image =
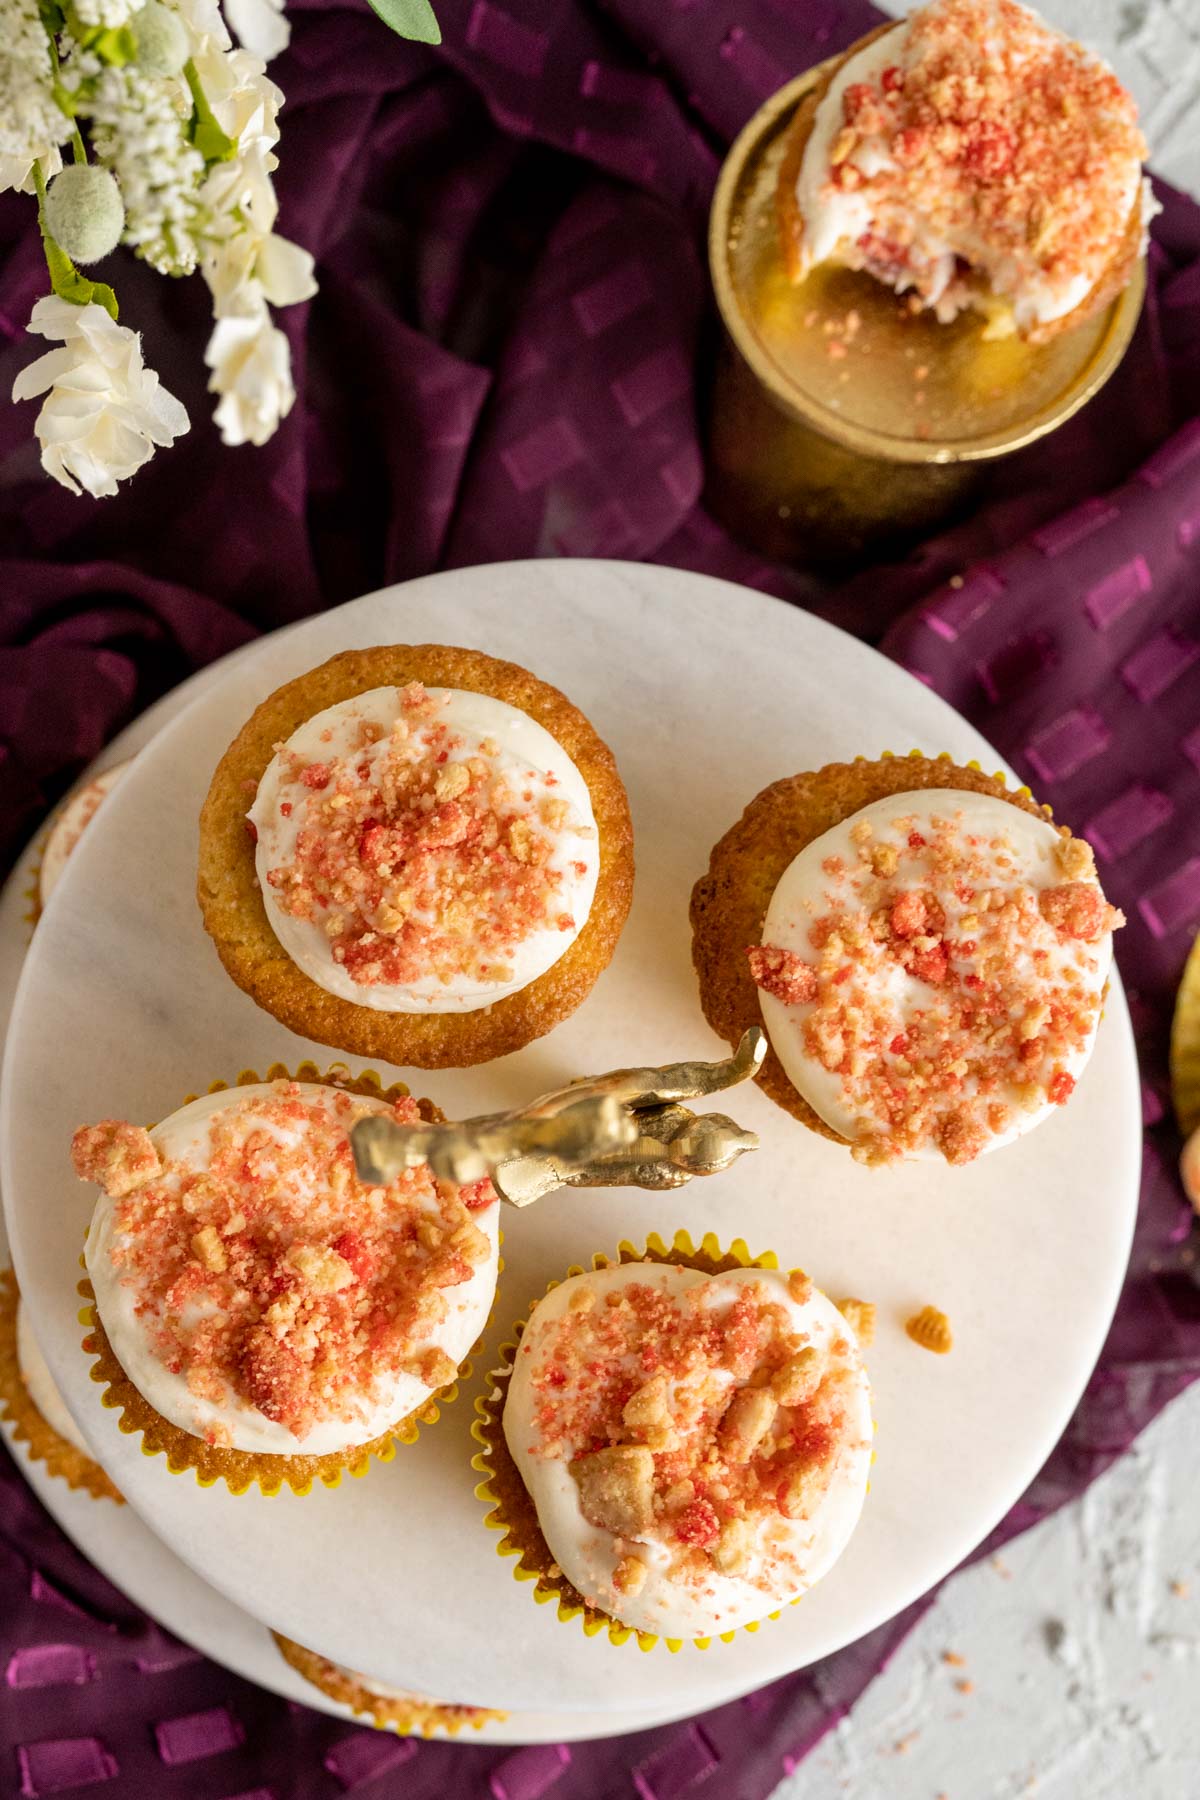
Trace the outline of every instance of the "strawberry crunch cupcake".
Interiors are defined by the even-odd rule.
[[[238,1491],[254,1480],[268,1493],[285,1481],[297,1491],[366,1467],[371,1454],[391,1456],[395,1440],[413,1441],[419,1421],[437,1419],[436,1397],[450,1388],[491,1311],[498,1270],[498,1204],[488,1181],[463,1190],[437,1181],[424,1163],[385,1187],[367,1187],[357,1178],[348,1134],[355,1120],[373,1112],[416,1123],[419,1105],[405,1094],[303,1081],[278,1080],[214,1092],[189,1103],[150,1131],[115,1119],[79,1129],[72,1147],[77,1174],[101,1187],[84,1253],[93,1324],[85,1345],[95,1359],[93,1378],[107,1384],[106,1404],[123,1408],[122,1429],[140,1431],[149,1450],[166,1452],[173,1469],[192,1467],[203,1483],[219,1478]]]
[[[346,1706],[379,1729],[389,1729],[404,1735],[455,1737],[465,1726],[477,1731],[486,1724],[505,1720],[506,1713],[480,1707],[439,1702],[413,1691],[395,1688],[334,1662],[276,1632],[271,1633],[285,1661],[326,1696]]]
[[[202,815],[199,896],[205,922],[228,973],[265,1009],[306,1037],[404,1066],[462,1066],[507,1053],[547,1031],[578,1006],[612,956],[630,904],[633,868],[629,807],[611,755],[585,718],[558,692],[517,667],[467,649],[397,646],[344,653],[266,699],[218,766]]]
[[[39,916],[60,881],[69,859],[106,798],[117,784],[129,766],[129,759],[109,766],[67,798],[53,820],[37,868],[36,911]]]
[[[1146,151],[1132,99],[1106,64],[1013,0],[935,0],[902,20],[871,33],[836,63],[798,111],[779,177],[778,206],[785,259],[796,282],[822,262],[865,271],[947,322],[969,308],[985,314],[988,335],[1045,339],[1089,317],[1122,291],[1144,249],[1149,220],[1157,209],[1141,173]]]
[[[716,847],[692,898],[693,950],[706,1017],[731,1042],[761,1013],[772,1048],[758,1079],[772,1098],[812,1128],[849,1146],[856,1160],[878,1165],[916,1157],[964,1164],[1028,1131],[1068,1102],[1092,1052],[1111,964],[1113,931],[1125,922],[1100,889],[1090,846],[1054,825],[1026,794],[1007,791],[1002,778],[919,755],[828,767],[764,789]]]
[[[841,1314],[804,1275],[702,1253],[642,1258],[623,1246],[632,1259],[571,1276],[538,1302],[489,1403],[483,1403],[481,1467],[490,1477],[479,1492],[496,1503],[492,1518],[544,1593],[556,1593],[567,1616],[582,1608],[587,1629],[615,1622],[617,1641],[635,1631],[645,1647],[661,1637],[672,1647],[753,1626],[803,1594],[829,1571],[854,1530],[866,1493],[872,1438],[869,1390],[854,1334]]]
[[[95,1498],[123,1504],[122,1496],[91,1454],[52,1377],[33,1330],[26,1305],[19,1294],[14,1272],[4,1269],[0,1273],[0,1417],[12,1422],[14,1442],[25,1447],[30,1460],[43,1462],[50,1473],[65,1480],[70,1487],[88,1492]]]

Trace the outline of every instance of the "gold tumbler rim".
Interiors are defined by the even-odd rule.
[[[1092,353],[1067,390],[1025,419],[1007,429],[975,437],[930,441],[900,437],[849,421],[793,385],[754,333],[739,302],[729,256],[731,222],[748,164],[761,145],[782,129],[800,101],[842,56],[823,61],[784,85],[755,112],[733,142],[719,175],[710,213],[708,240],[710,272],[720,314],[731,342],[773,401],[794,419],[863,456],[918,465],[986,461],[1028,445],[1057,428],[1084,406],[1111,376],[1126,351],[1140,315],[1146,287],[1145,256],[1140,257],[1126,287],[1110,304],[1106,326]]]

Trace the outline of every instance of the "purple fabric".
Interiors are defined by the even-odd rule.
[[[283,316],[296,354],[297,408],[263,451],[219,449],[203,388],[204,294],[196,282],[170,285],[123,257],[116,279],[125,318],[143,330],[148,361],[189,406],[194,430],[111,502],[78,501],[39,476],[28,408],[0,407],[0,854],[10,858],[63,786],[123,723],[188,672],[253,635],[382,584],[440,567],[539,554],[618,555],[707,570],[801,603],[876,642],[961,709],[1095,845],[1108,890],[1130,917],[1119,948],[1142,1054],[1146,1126],[1145,1174],[1135,1253],[1109,1344],[1062,1444],[986,1550],[1076,1495],[1200,1369],[1200,1295],[1191,1219],[1175,1177],[1164,1058],[1172,990],[1200,915],[1200,210],[1169,190],[1155,232],[1147,310],[1129,354],[1103,395],[1064,429],[997,470],[977,510],[906,556],[829,579],[771,566],[732,542],[704,512],[696,394],[714,339],[702,252],[705,208],[724,145],[761,99],[788,76],[868,30],[877,15],[852,0],[438,0],[446,44],[437,52],[400,43],[363,7],[302,0],[278,75],[288,97],[281,172],[282,228],[317,254],[321,295]],[[78,1557],[3,1458],[0,1465],[0,1788],[30,1796],[85,1790],[186,1800],[330,1800],[339,1795],[560,1800],[760,1800],[843,1713],[904,1637],[922,1605],[825,1663],[687,1724],[591,1745],[510,1750],[394,1741],[282,1703],[186,1651]],[[45,278],[27,203],[0,197],[0,389],[38,352],[21,328]]]

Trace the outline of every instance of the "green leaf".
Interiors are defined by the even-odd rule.
[[[43,26],[48,35],[56,36],[64,30],[66,21],[63,7],[55,0],[40,0],[38,11]]]
[[[193,99],[193,111],[187,129],[188,138],[204,159],[207,165],[231,160],[236,154],[237,144],[221,128],[204,93],[193,61],[189,59],[183,70]]]
[[[429,0],[368,0],[374,11],[401,37],[432,45],[441,44],[441,32]]]
[[[135,60],[137,51],[135,35],[129,25],[117,27],[89,26],[80,20],[71,0],[67,0],[64,17],[65,26],[83,49],[90,51],[106,64],[121,67]]]

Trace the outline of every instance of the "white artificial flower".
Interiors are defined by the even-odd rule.
[[[34,186],[32,171],[38,161],[47,180],[63,167],[58,147],[71,133],[71,123],[55,101],[48,41],[34,0],[0,0],[0,193],[12,189],[32,193]]]
[[[270,438],[295,401],[289,342],[283,333],[273,325],[264,300],[260,299],[258,310],[251,315],[217,319],[204,358],[211,371],[209,391],[221,397],[214,413],[224,444],[234,446],[248,442],[260,446]]]
[[[183,83],[146,77],[134,65],[100,67],[85,107],[91,118],[91,140],[98,159],[116,175],[127,212],[123,241],[161,273],[180,275],[192,272],[200,257],[199,237],[205,220],[199,192],[205,173],[204,159],[185,136],[191,103]]]
[[[286,98],[276,84],[267,77],[262,59],[246,50],[225,51],[211,38],[202,38],[193,49],[192,60],[203,92],[221,129],[237,143],[239,158],[257,149],[268,152],[278,143],[280,134],[276,117]],[[276,158],[267,158],[267,169],[276,167]]]
[[[201,269],[212,294],[215,319],[255,316],[264,299],[274,306],[290,305],[311,297],[317,292],[312,254],[285,238],[272,232],[261,235],[247,228],[211,244],[206,250]]]
[[[212,39],[217,48],[228,50],[232,42],[217,0],[173,0],[174,10],[178,12],[188,32],[192,54],[201,47],[205,39]]]
[[[79,22],[86,27],[119,28],[127,24],[141,0],[74,0],[74,13]]]
[[[132,475],[151,457],[155,446],[168,446],[190,425],[184,407],[143,364],[139,335],[115,322],[104,308],[94,303],[81,307],[51,294],[36,301],[28,331],[62,343],[20,372],[12,388],[14,402],[47,395],[35,423],[43,469],[78,495],[84,489],[95,498],[116,495],[118,483]]]
[[[225,0],[225,11],[230,26],[243,48],[267,62],[286,48],[290,40],[290,26],[283,13],[283,0]]]

